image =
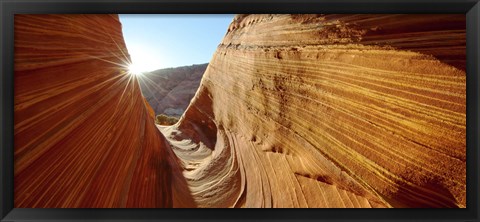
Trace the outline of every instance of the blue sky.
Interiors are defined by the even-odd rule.
[[[203,14],[193,15],[182,15],[178,14],[172,15],[163,14],[159,15],[141,14],[143,15],[123,14],[120,17],[124,38],[133,63],[138,71],[152,71],[157,69],[205,63],[209,62],[214,52],[224,36],[234,16],[229,14],[215,14],[207,15]]]

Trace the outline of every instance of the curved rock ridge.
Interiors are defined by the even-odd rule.
[[[14,175],[14,205],[18,208],[63,208],[172,207],[173,203],[171,183],[175,181],[176,186],[188,189],[178,166],[176,158],[163,136],[155,126],[153,118],[153,109],[147,110],[136,77],[126,72],[126,65],[129,59],[122,34],[121,25],[117,15],[15,15],[15,64]]]
[[[121,25],[116,15],[15,15],[15,32],[14,206],[30,208],[195,207],[466,207],[465,74],[465,15],[239,15],[235,18],[209,64],[194,98],[177,124],[169,127],[155,127],[152,109],[142,96],[137,77],[126,72],[128,57],[121,31]]]
[[[195,97],[178,123],[169,127],[159,127],[180,159],[194,200],[198,207],[431,207],[466,207],[466,134],[465,15],[237,15],[208,66]],[[181,206],[183,198],[177,198],[173,206]]]

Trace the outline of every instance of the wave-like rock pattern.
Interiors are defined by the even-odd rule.
[[[136,77],[127,73],[125,68],[129,58],[122,35],[121,25],[117,15],[15,15],[15,69],[14,170],[14,205],[18,208],[69,208],[82,207],[95,208],[132,207],[173,207],[171,184],[173,180],[177,186],[187,187],[176,163],[176,159],[165,139],[155,126],[153,119],[153,110],[147,111]]]
[[[465,20],[465,15],[240,15],[235,18],[209,64],[198,91],[189,107],[177,125],[161,128],[184,167],[184,173],[198,207],[466,207],[466,127]],[[183,201],[180,197],[176,202],[179,207]]]
[[[15,20],[15,122],[14,131],[15,182],[14,207],[274,207],[466,207],[465,122],[465,15],[240,15],[235,18],[207,68],[199,89],[177,125],[160,128],[167,139],[155,128],[151,108],[146,106],[138,85],[138,79],[125,71],[127,56],[118,17],[114,15],[16,15]]]

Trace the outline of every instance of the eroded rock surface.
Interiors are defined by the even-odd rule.
[[[194,98],[177,125],[159,128],[165,137],[157,130],[152,118],[152,110],[145,105],[136,78],[125,72],[125,46],[118,17],[113,15],[17,15],[15,23],[15,207],[326,207],[466,207],[465,84],[465,15],[237,15],[209,64]]]
[[[15,61],[14,178],[14,203],[16,208],[66,208],[169,207],[173,206],[171,182],[182,178],[175,156],[164,138],[155,126],[152,114],[147,111],[136,77],[126,72],[128,56],[122,34],[120,22],[117,15],[15,15]],[[182,186],[182,181],[175,181],[176,186]]]
[[[239,15],[234,20],[208,67],[196,96],[177,126],[160,128],[170,141],[176,154],[182,159],[186,177],[195,200],[200,207],[466,207],[465,80],[465,16],[459,15]]]

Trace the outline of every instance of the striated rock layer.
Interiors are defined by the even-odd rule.
[[[466,207],[466,127],[465,20],[465,15],[239,15],[232,22],[225,37],[215,53],[204,75],[199,90],[178,124],[170,127],[160,127],[184,165],[184,174],[198,207]],[[174,206],[182,205],[183,198],[176,198]]]
[[[164,138],[155,126],[152,114],[147,110],[136,78],[125,71],[129,58],[127,54],[119,20],[117,15],[15,15],[15,70],[14,169],[14,205],[18,208],[56,208],[93,207],[98,208],[125,207],[169,207],[173,206],[171,182],[175,182],[176,186],[186,188],[186,181],[175,181],[182,178],[175,157]]]
[[[151,108],[145,105],[138,83],[138,79],[124,71],[128,59],[118,17],[114,15],[16,15],[15,20],[15,173],[15,207],[353,207],[466,207],[465,120],[465,15],[240,15],[235,18],[209,64],[194,98],[178,123],[168,127],[158,127],[166,138],[155,127]]]

